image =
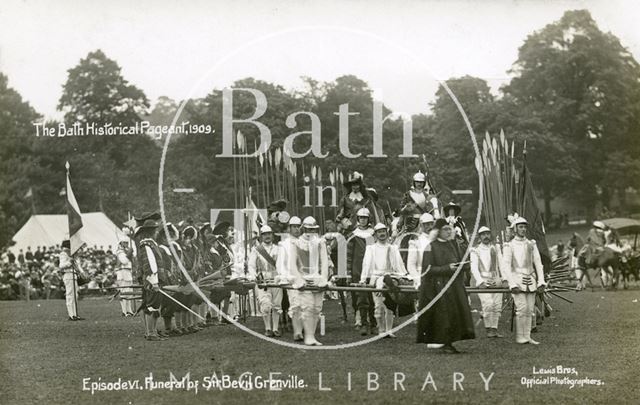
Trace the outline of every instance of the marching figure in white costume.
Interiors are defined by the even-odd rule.
[[[526,238],[527,227],[528,223],[525,218],[519,217],[512,224],[516,236],[509,242],[505,244],[503,249],[505,274],[508,279],[513,296],[516,315],[516,342],[522,344],[530,343],[535,345],[540,344],[531,338],[532,318],[534,314],[536,291],[543,292],[546,284],[544,278],[543,268],[540,255],[535,241]]]
[[[435,240],[437,236],[437,229],[434,233],[433,228],[436,219],[429,213],[423,213],[420,218],[420,222],[421,232],[418,236],[418,238],[409,242],[409,246],[407,264],[407,269],[411,278],[414,280],[414,286],[418,288],[421,280],[422,262],[424,252],[433,240]]]
[[[291,275],[294,280],[292,284],[294,288],[301,288],[306,285],[321,287],[326,286],[328,279],[328,256],[325,240],[317,234],[319,227],[313,217],[306,217],[302,223],[304,232],[300,238],[290,240],[291,247],[289,251],[288,259]],[[291,303],[299,312],[304,334],[304,344],[309,345],[323,345],[315,339],[315,332],[323,306],[323,291],[298,291]]]
[[[127,287],[133,285],[131,254],[131,250],[129,247],[129,241],[126,239],[122,239],[119,243],[116,253],[117,263],[116,282],[119,287]],[[123,316],[134,316],[134,300],[122,298],[122,293],[133,293],[133,288],[122,288],[120,291],[121,298],[120,298],[121,311]]]
[[[274,234],[272,229],[269,225],[265,225],[260,228],[261,238],[261,242],[254,246],[250,252],[248,264],[249,278],[254,278],[262,282],[274,282],[279,283],[281,278],[277,262],[281,254],[281,247],[273,243]],[[255,291],[259,309],[259,313],[262,315],[265,327],[265,335],[271,337],[280,337],[279,324],[280,315],[282,311],[281,305],[283,294],[282,289],[278,288],[260,288],[256,286]]]
[[[470,250],[470,262],[471,272],[475,281],[476,287],[485,288],[494,288],[505,287],[508,285],[507,278],[501,274],[501,256],[499,250],[492,242],[490,229],[484,226],[479,229],[478,233],[480,240],[480,244]],[[503,293],[484,293],[478,295],[482,307],[484,324],[489,338],[502,338],[503,336],[498,333],[498,325],[502,310]]]
[[[363,263],[360,283],[367,284],[376,288],[384,288],[384,275],[396,275],[401,276],[407,273],[398,248],[396,245],[389,243],[388,229],[384,224],[378,223],[374,228],[376,242],[366,247]],[[386,337],[396,337],[390,332],[393,327],[394,313],[385,306],[383,293],[374,293],[374,312],[378,326],[379,334],[386,333]]]
[[[77,316],[78,285],[77,280],[78,272],[81,271],[74,259],[70,254],[70,241],[65,239],[62,243],[62,250],[59,255],[59,267],[63,272],[63,280],[65,287],[66,306],[68,315],[70,321],[76,321],[85,319]]]

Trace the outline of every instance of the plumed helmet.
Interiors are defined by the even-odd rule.
[[[522,217],[518,216],[520,217],[515,218],[511,226],[514,228],[518,225],[521,224],[528,224],[527,220],[523,217]]]

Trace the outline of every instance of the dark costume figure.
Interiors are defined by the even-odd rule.
[[[343,231],[346,234],[354,228],[356,224],[356,214],[359,209],[364,208],[370,208],[371,204],[371,201],[366,188],[364,185],[362,173],[354,172],[344,183],[346,193],[339,203],[339,211],[335,220],[342,225]]]
[[[469,246],[469,239],[467,233],[466,226],[461,216],[461,207],[457,204],[453,202],[449,202],[443,209],[443,217],[447,220],[453,231],[452,234],[451,239],[457,243],[460,251],[465,253]],[[465,274],[465,285],[469,286],[471,281],[470,272],[466,271]]]
[[[466,292],[464,284],[464,276],[461,271],[454,279],[449,289],[423,314],[419,317],[417,331],[417,343],[437,343],[444,344],[443,350],[449,353],[458,353],[451,343],[458,341],[475,338],[474,326]],[[419,309],[426,307],[445,286],[457,269],[457,264],[462,260],[462,255],[457,244],[449,239],[451,228],[444,219],[437,219],[435,227],[439,230],[438,239],[430,244],[430,250],[425,251],[422,270],[423,274],[420,287]]]
[[[140,309],[144,312],[145,324],[146,331],[145,338],[150,341],[164,340],[166,338],[158,336],[156,328],[157,318],[159,317],[163,301],[163,294],[158,290],[162,287],[164,268],[163,258],[159,247],[154,239],[158,225],[155,219],[146,219],[136,230],[134,235],[138,243],[137,258],[140,281],[143,285],[142,294],[142,301]]]
[[[158,246],[162,256],[165,272],[161,276],[162,285],[174,285],[180,283],[182,275],[177,263],[177,258],[181,258],[181,254],[182,250],[179,244],[175,241],[178,237],[178,231],[173,224],[167,222],[166,227],[169,234],[169,239],[167,239],[164,229],[160,229],[158,236]],[[165,337],[180,335],[183,333],[172,326],[172,319],[177,312],[183,310],[179,304],[164,295],[160,314],[163,319],[165,328],[164,331],[158,331],[158,335]],[[183,298],[181,293],[168,293],[179,302]],[[171,251],[170,246],[172,246],[176,252],[176,257]],[[176,318],[176,325],[181,324]]]
[[[221,245],[221,241],[224,237],[220,227],[217,226],[214,230],[209,227],[203,229],[204,249],[202,253],[203,263],[207,276],[211,276],[221,281],[220,286],[211,289],[210,296],[211,302],[217,306],[226,314],[228,311],[229,300],[231,296],[231,291],[223,286],[223,282],[226,276],[230,273],[229,264],[231,259],[226,249]],[[215,311],[211,313],[212,323],[216,324],[218,323],[216,319],[218,315]],[[227,222],[222,225],[226,226]],[[218,273],[218,276],[213,276]]]
[[[373,228],[369,226],[370,214],[369,210],[365,208],[361,208],[356,214],[357,222],[357,226],[347,240],[347,273],[351,276],[351,280],[357,282],[361,277],[364,257],[367,246],[374,243]],[[363,336],[369,333],[374,334],[377,330],[374,308],[373,296],[371,292],[351,292],[353,309],[360,318],[360,332]]]
[[[416,209],[421,213],[431,213],[436,219],[440,218],[439,205],[437,198],[431,191],[427,183],[427,179],[425,174],[421,172],[417,172],[413,177],[413,185],[404,195],[401,204],[400,214],[404,215],[407,211],[412,213]]]

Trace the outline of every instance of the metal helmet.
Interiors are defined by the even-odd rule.
[[[290,218],[288,224],[291,225],[301,225],[302,223],[301,219],[298,216],[294,216]]]
[[[414,174],[413,179],[414,182],[426,182],[426,176],[425,174],[421,172],[418,172]]]
[[[425,213],[420,216],[420,223],[426,223],[435,222],[435,218],[431,214],[427,213]]]
[[[369,217],[370,215],[370,211],[366,208],[361,208],[357,211],[356,216],[359,217]]]
[[[311,216],[307,216],[302,222],[302,226],[305,228],[311,229],[315,229],[319,228],[319,227],[316,220]]]

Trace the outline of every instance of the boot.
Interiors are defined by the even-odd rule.
[[[280,315],[277,310],[272,310],[272,316],[271,314],[272,324],[272,330],[275,337],[280,337],[281,335],[279,328]]]
[[[377,326],[377,330],[378,334],[384,334],[385,332],[385,327],[386,327],[384,319],[382,316],[376,316],[375,318]]]
[[[358,311],[356,311],[355,317],[355,321],[354,325],[357,329],[358,328],[362,325],[361,320],[360,312]]]
[[[305,345],[316,346],[323,345],[315,339],[315,332],[317,325],[318,320],[318,316],[314,314],[312,316],[311,314],[303,319],[304,341]]]
[[[531,323],[529,316],[516,315],[515,320],[516,331],[515,335],[516,339],[516,343],[525,344],[529,342],[525,328],[530,327]]]
[[[301,318],[299,313],[293,313],[292,317],[293,335],[293,340],[296,341],[301,341],[304,339],[303,336],[303,326]]]
[[[538,342],[531,338],[532,321],[532,317],[528,317],[526,318],[527,322],[524,324],[525,328],[524,339],[526,339],[528,343],[535,345],[539,345],[539,342]]]
[[[163,317],[164,325],[164,332],[168,334],[173,329],[172,326],[172,317]]]
[[[394,312],[390,311],[387,310],[385,322],[386,322],[386,328],[387,336],[391,338],[396,338],[396,334],[390,333],[393,328],[394,316]]]
[[[269,315],[264,315],[262,316],[263,320],[265,329],[265,335],[270,337],[273,336],[272,330],[271,327],[271,316]]]

